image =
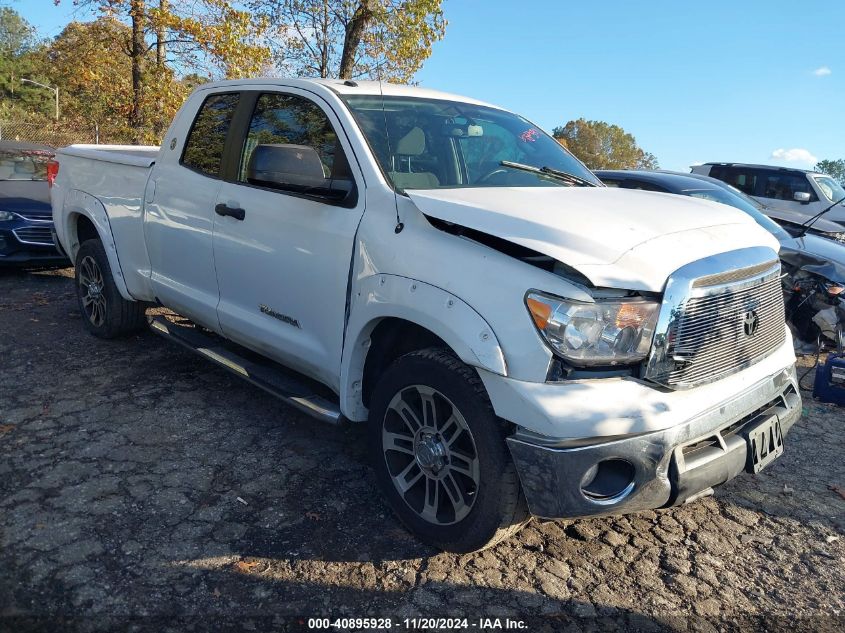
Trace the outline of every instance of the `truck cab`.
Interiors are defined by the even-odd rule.
[[[58,240],[77,264],[76,286],[85,325],[96,336],[114,338],[147,326],[326,422],[366,423],[375,478],[393,511],[419,538],[449,551],[469,551],[489,546],[519,529],[532,515],[548,518],[591,516],[671,506],[707,493],[743,471],[757,472],[783,452],[785,434],[801,413],[791,340],[785,324],[776,241],[744,213],[711,202],[608,188],[548,134],[520,115],[468,98],[415,87],[335,80],[258,79],[220,82],[197,88],[181,109],[159,147],[73,146],[59,150],[52,200]],[[164,305],[179,317],[145,317],[149,305]]]

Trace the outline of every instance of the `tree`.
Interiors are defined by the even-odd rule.
[[[14,10],[8,7],[0,7],[0,59],[6,59],[19,56],[30,50],[35,45],[35,28]]]
[[[73,0],[74,4],[85,7],[128,25],[131,37],[123,42],[130,64],[128,73],[131,79],[132,99],[129,120],[139,139],[144,129],[151,129],[153,135],[160,133],[165,124],[160,113],[165,97],[170,97],[174,89],[181,93],[173,68],[231,78],[257,73],[269,60],[269,49],[260,41],[266,26],[263,18],[254,19],[249,12],[236,8],[238,3],[231,0]],[[148,118],[150,100],[160,107],[153,109],[153,119]]]
[[[114,18],[103,17],[91,22],[72,22],[53,40],[47,53],[52,79],[58,85],[63,96],[63,111],[66,118],[127,127],[142,117],[133,118],[133,79],[131,55],[132,29]]]
[[[839,182],[843,186],[845,186],[845,159],[839,159],[835,160],[823,160],[818,162],[815,166],[815,171],[829,175]]]
[[[47,66],[43,55],[44,45],[36,39],[35,28],[11,8],[0,7],[0,119],[24,119],[26,114],[31,118],[39,118],[43,112],[45,121],[55,108],[53,98],[44,89],[21,81],[22,77],[47,84],[46,71]]]
[[[408,83],[431,54],[433,44],[443,38],[447,22],[443,15],[442,0],[250,0],[249,6],[269,23],[277,25],[272,47],[277,66],[292,74],[321,77],[358,78],[378,78]]]
[[[619,126],[600,121],[591,121],[579,118],[553,130],[553,136],[591,169],[657,169],[659,165],[655,156],[639,147],[634,137]]]

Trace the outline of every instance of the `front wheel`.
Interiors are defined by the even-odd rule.
[[[145,304],[138,302],[125,300],[120,294],[113,280],[108,260],[102,244],[98,239],[89,239],[82,244],[77,253],[75,265],[75,275],[78,304],[83,317],[86,329],[95,336],[107,339],[134,333],[145,327]]]
[[[389,367],[376,387],[370,407],[370,444],[376,477],[391,507],[403,523],[422,540],[445,551],[468,552],[489,547],[515,533],[529,518],[516,471],[505,444],[501,423],[497,419],[477,373],[444,349],[428,349],[404,355]]]

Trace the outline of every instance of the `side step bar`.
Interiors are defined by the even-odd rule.
[[[179,325],[161,316],[151,317],[147,319],[153,332],[190,350],[210,360],[303,412],[319,420],[333,424],[340,424],[343,418],[338,405],[315,393],[304,381],[300,381],[271,366],[271,360],[266,365],[248,360],[220,343],[218,339],[203,333],[194,327]]]

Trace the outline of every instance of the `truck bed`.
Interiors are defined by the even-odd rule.
[[[159,146],[123,145],[109,145],[75,144],[61,149],[59,153],[67,155],[112,163],[143,167],[150,167],[154,164],[159,152]]]
[[[100,234],[114,240],[114,249],[121,254],[122,279],[129,295],[138,299],[148,300],[149,276],[149,260],[144,243],[143,218],[145,189],[153,166],[159,156],[159,147],[126,145],[72,145],[57,150],[56,159],[59,164],[58,176],[51,190],[53,213],[57,234],[72,258],[75,256],[71,227],[75,224],[74,214],[82,213],[96,221]],[[119,264],[116,258],[111,266],[115,267]]]

